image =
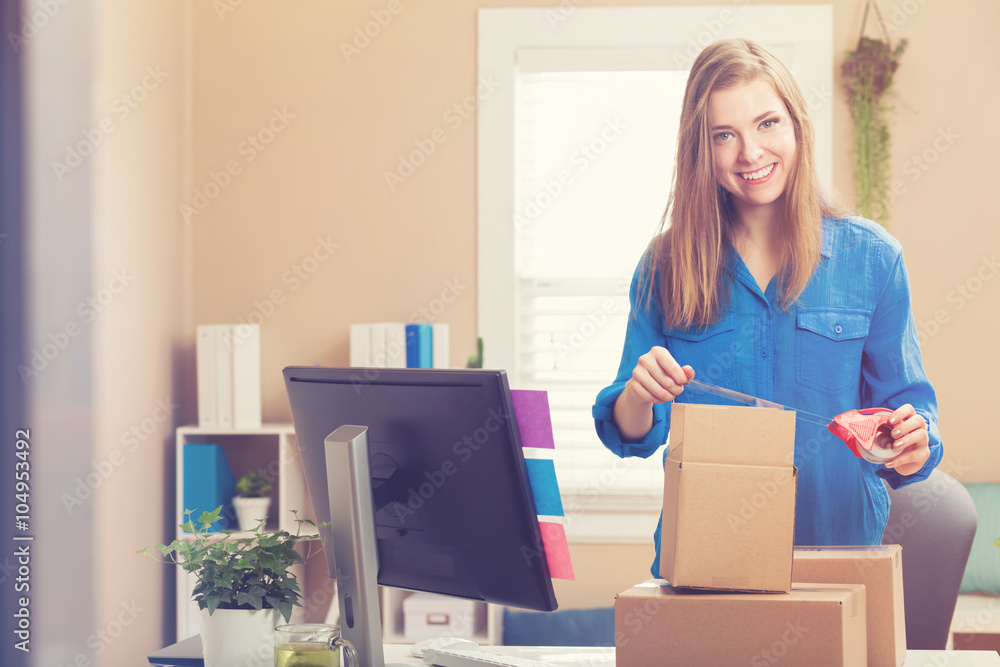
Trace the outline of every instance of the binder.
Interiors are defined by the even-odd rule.
[[[450,351],[450,328],[448,323],[434,323],[432,326],[432,368],[450,368],[450,363],[449,359]]]
[[[222,429],[233,429],[233,347],[232,343],[233,333],[233,325],[214,325],[215,338],[216,383],[218,427]]]
[[[386,343],[386,323],[372,323],[370,326],[370,347],[372,366],[380,368],[386,368],[388,363]]]
[[[198,414],[198,425],[203,428],[218,428],[215,356],[215,334],[213,325],[198,325],[196,329],[196,363]]]
[[[237,428],[257,428],[261,426],[261,340],[259,324],[233,324],[232,357],[233,424]]]
[[[211,511],[222,504],[223,509],[219,520],[212,525],[208,532],[236,528],[235,515],[232,506],[232,498],[235,494],[235,479],[228,464],[225,453],[221,445],[212,443],[185,443],[183,453],[183,497],[182,510],[193,510],[190,516],[195,523],[202,512]],[[183,517],[178,517],[178,523],[183,523]]]
[[[367,324],[352,324],[350,327],[350,366],[355,367],[370,367],[374,365],[371,352],[372,348],[371,343],[371,325]]]
[[[405,324],[401,323],[385,323],[386,359],[386,367],[391,368],[406,368],[406,331]]]
[[[432,368],[433,339],[432,326],[428,323],[416,324],[418,333],[417,339],[418,351],[418,368]]]
[[[406,332],[406,368],[419,368],[419,329],[417,324],[407,324],[405,328]]]

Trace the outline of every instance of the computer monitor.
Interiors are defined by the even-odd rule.
[[[355,562],[347,573],[342,561],[338,588],[356,589],[364,569],[377,567],[377,584],[549,612],[557,608],[505,371],[460,370],[287,367],[284,374],[306,481],[318,522],[335,521],[324,533],[330,577],[338,577],[337,559],[351,558]],[[370,490],[361,490],[354,519],[337,518],[343,507],[330,511],[331,488],[340,506],[347,501],[342,493],[359,481],[350,479],[353,470],[358,477],[370,477]],[[340,594],[342,626],[356,618],[359,602]],[[350,453],[339,440],[368,441],[364,456]],[[339,522],[341,539],[335,539]],[[333,457],[338,461],[328,473]]]

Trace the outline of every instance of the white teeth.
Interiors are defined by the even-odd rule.
[[[745,180],[756,180],[765,177],[770,174],[773,169],[775,165],[773,163],[755,172],[749,173],[740,173],[741,177]]]

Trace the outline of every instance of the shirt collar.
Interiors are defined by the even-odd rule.
[[[834,240],[833,236],[834,232],[830,221],[826,219],[822,220],[822,239],[821,256],[825,258],[831,258],[834,244]]]
[[[736,277],[740,277],[743,273],[744,282],[748,280],[755,285],[757,284],[745,267],[732,243],[727,243],[724,251],[725,255],[723,264],[730,273]],[[823,220],[823,242],[822,247],[819,252],[820,256],[828,259],[833,256],[833,249],[835,241],[834,236],[835,232],[832,221],[825,218]]]

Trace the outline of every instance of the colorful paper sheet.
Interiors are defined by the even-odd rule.
[[[557,520],[565,514],[558,485],[553,458],[555,446],[547,392],[530,390],[511,390],[515,419],[519,430],[522,446],[525,450],[525,460],[530,484],[539,519],[539,528],[551,578],[575,580],[564,525]]]
[[[532,390],[511,390],[511,394],[515,416],[519,429],[522,446],[528,447],[555,449],[547,392]]]
[[[551,516],[564,516],[564,511],[558,486],[553,459],[531,459],[525,460],[537,514]]]
[[[572,565],[565,530],[563,524],[550,522],[539,522],[544,547],[551,577],[569,580],[576,580]]]

